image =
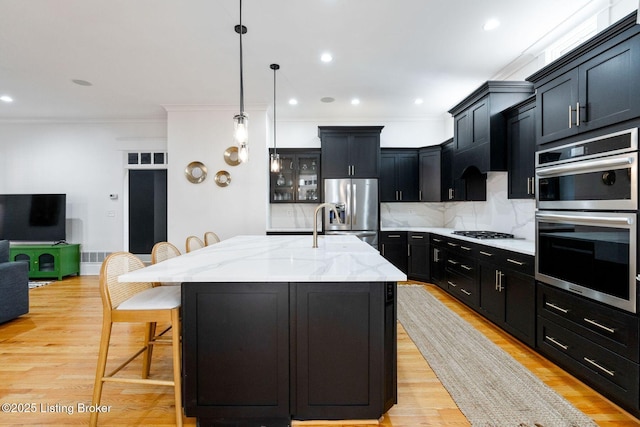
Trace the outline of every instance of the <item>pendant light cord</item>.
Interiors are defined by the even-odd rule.
[[[243,73],[243,54],[242,35],[243,31],[242,20],[242,0],[239,0],[240,8],[240,23],[239,27],[240,41],[239,46],[240,44],[240,111],[241,115],[244,115],[244,108]]]
[[[273,95],[274,93],[273,112],[273,130],[274,134],[273,138],[274,144],[274,155],[278,154],[277,153],[276,144],[276,72],[278,68],[279,67],[273,66],[274,74],[274,88]]]

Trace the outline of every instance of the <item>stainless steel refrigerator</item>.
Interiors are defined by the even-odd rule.
[[[352,234],[376,248],[378,247],[379,216],[378,179],[356,179],[346,178],[344,179],[324,179],[324,202],[344,205],[344,209],[339,209],[340,223],[338,222],[334,212],[330,209],[324,209],[323,229],[325,234]]]

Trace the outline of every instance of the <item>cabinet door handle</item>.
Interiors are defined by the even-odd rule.
[[[457,247],[460,245],[455,243],[449,242],[447,242],[448,245],[453,247]]]
[[[572,114],[573,110],[571,105],[569,105],[569,129],[573,128],[572,127]]]
[[[472,295],[470,294],[472,293],[468,291],[463,288],[462,287],[460,291],[467,295],[468,296]]]
[[[614,332],[615,334],[615,329],[605,326],[591,319],[585,317],[583,320],[588,323],[606,331],[613,334]]]
[[[547,335],[544,338],[551,342],[560,347],[564,350],[568,350],[569,347],[559,342],[555,339],[554,338]]]
[[[576,127],[579,127],[580,125],[580,104],[578,101],[576,104]]]
[[[552,303],[546,302],[545,301],[545,305],[550,307],[565,314],[566,314],[570,311],[567,309],[565,309],[558,306]]]
[[[387,238],[399,238],[402,236],[394,234],[389,234],[391,235],[387,235]]]
[[[402,201],[403,199],[403,192],[401,189],[399,192],[399,198],[400,196],[399,200]]]
[[[456,265],[460,263],[454,260],[450,259],[446,261],[449,261],[447,262],[453,265]]]
[[[443,241],[441,239],[433,238],[432,240],[435,242],[439,243]]]
[[[536,194],[535,185],[535,177],[531,177],[531,195],[535,195]]]
[[[355,165],[352,165],[352,176],[355,176]]]
[[[463,264],[462,263],[461,267],[466,270],[469,271],[471,271],[473,268]]]
[[[493,255],[494,254],[483,251],[480,251],[479,253],[486,256],[492,257]]]
[[[411,238],[414,239],[423,239],[424,236],[418,235],[412,235]]]
[[[472,250],[473,249],[468,247],[462,246],[459,247],[462,249],[468,251]]]
[[[449,200],[452,200],[454,198],[453,193],[453,188],[449,188]]]
[[[583,357],[584,360],[593,366],[606,373],[611,376],[615,376],[615,371],[610,370],[602,366],[595,361],[586,357]]]
[[[408,244],[407,247],[407,256],[410,257],[411,255],[411,245]]]
[[[439,253],[440,252],[439,249],[435,248],[434,247],[433,257],[433,261],[437,263],[438,262],[440,262]]]
[[[531,177],[528,177],[527,180],[527,194],[530,195],[531,195]]]
[[[385,245],[386,244],[382,243],[382,255],[384,258],[385,254]]]
[[[499,282],[499,292],[502,292],[504,289],[503,282],[504,272],[503,274],[500,270],[498,274]]]
[[[524,262],[520,262],[509,258],[507,258],[507,261],[517,265],[519,266],[523,266],[525,264]]]
[[[422,190],[419,190],[419,201],[422,201]]]
[[[457,287],[457,284],[454,283],[450,281],[448,281],[448,284],[453,287]]]

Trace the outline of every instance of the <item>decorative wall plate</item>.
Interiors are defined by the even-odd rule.
[[[216,173],[215,177],[215,181],[217,185],[221,187],[225,187],[229,185],[231,181],[231,179],[230,175],[227,171],[221,170]]]
[[[238,155],[238,148],[235,146],[230,146],[225,150],[224,155],[224,159],[226,163],[232,166],[236,166],[240,164],[241,162]]]
[[[192,183],[197,184],[202,182],[206,179],[207,173],[207,168],[203,163],[196,161],[189,163],[185,169],[185,175],[188,181]]]

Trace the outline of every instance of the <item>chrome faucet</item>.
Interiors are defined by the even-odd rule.
[[[318,248],[317,239],[317,214],[322,208],[327,207],[331,209],[334,213],[339,224],[341,222],[339,214],[338,209],[341,205],[333,203],[322,203],[315,208],[314,214],[313,237],[313,243],[312,248]]]

